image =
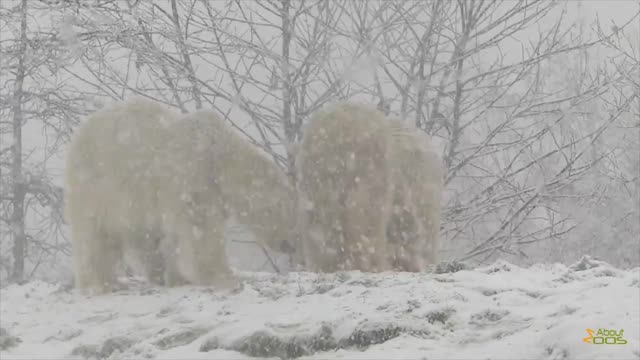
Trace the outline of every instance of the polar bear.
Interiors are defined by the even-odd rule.
[[[343,103],[328,111],[316,114],[305,127],[302,140],[297,151],[296,164],[298,180],[297,186],[299,197],[298,243],[296,247],[296,262],[301,263],[310,270],[327,272],[342,270],[385,271],[390,267],[386,251],[386,221],[391,211],[392,186],[389,168],[391,154],[389,150],[392,140],[390,129],[384,115],[373,108],[356,104]]]
[[[392,121],[373,108],[362,105],[345,103],[313,117],[304,129],[304,135],[296,156],[299,201],[298,238],[295,261],[310,270],[327,272],[342,270],[381,271],[387,270],[422,271],[427,264],[433,264],[437,261],[442,169],[441,160],[431,148],[427,136],[399,121]]]
[[[78,129],[69,148],[66,169],[66,215],[71,227],[75,278],[77,287],[102,293],[116,288],[115,267],[121,261],[137,263],[151,281],[172,286],[185,282],[197,285],[235,286],[236,280],[227,263],[223,233],[225,219],[235,216],[255,233],[259,240],[268,246],[276,247],[289,237],[293,227],[288,225],[294,217],[294,193],[285,176],[276,165],[238,135],[213,112],[201,111],[186,115],[177,114],[154,102],[137,97],[96,112]]]
[[[430,139],[426,134],[411,126],[405,125],[399,120],[391,121],[393,140],[391,150],[391,166],[393,186],[392,209],[390,217],[387,223],[387,236],[392,268],[396,270],[417,272],[425,270],[428,265],[434,265],[438,263],[439,237],[443,168],[441,159],[432,147]]]

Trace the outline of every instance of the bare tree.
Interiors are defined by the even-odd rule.
[[[353,3],[350,12],[353,26],[345,30],[375,57],[376,67],[371,81],[362,83],[362,88],[402,118],[413,119],[416,125],[431,134],[443,144],[443,158],[448,171],[445,181],[447,188],[447,204],[444,211],[443,233],[452,257],[484,261],[502,253],[525,256],[524,246],[544,240],[565,238],[576,225],[570,213],[562,210],[559,204],[548,199],[564,196],[562,189],[583,178],[602,157],[587,157],[596,142],[608,130],[620,122],[632,99],[622,102],[604,119],[593,118],[590,126],[571,128],[571,123],[579,120],[585,104],[608,92],[621,80],[620,76],[588,77],[586,71],[578,75],[583,80],[570,92],[549,82],[548,68],[562,68],[557,58],[583,53],[601,43],[601,39],[590,40],[576,37],[573,25],[566,26],[565,11],[555,3],[544,1],[497,2],[493,1],[435,1],[431,2],[379,2]],[[548,25],[537,32],[531,30],[532,25],[545,20]]]
[[[302,122],[309,114],[337,96],[345,97],[345,87],[341,81],[345,70],[330,58],[336,35],[333,29],[342,16],[337,2],[325,0],[292,1],[288,0],[253,3],[230,1],[225,3],[194,0],[172,0],[166,3],[128,2],[117,2],[81,11],[68,20],[78,28],[77,37],[83,44],[82,63],[91,76],[83,77],[78,70],[72,70],[75,77],[100,93],[119,99],[129,93],[136,93],[177,106],[183,111],[204,106],[216,108],[254,143],[272,155],[275,160],[293,175],[289,145],[298,139]],[[109,56],[110,62],[99,61]],[[95,18],[108,19],[99,23]]]
[[[56,81],[55,77],[60,67],[64,65],[66,54],[56,31],[44,24],[35,24],[31,14],[39,10],[37,3],[24,0],[18,2],[5,2],[0,10],[0,24],[3,35],[0,44],[3,60],[0,66],[1,81],[0,96],[3,100],[0,104],[0,200],[0,248],[12,248],[11,257],[0,257],[2,268],[13,282],[21,282],[29,278],[45,259],[49,259],[69,250],[62,229],[62,190],[55,181],[56,174],[52,174],[50,164],[54,162],[60,148],[68,140],[68,136],[80,113],[79,96],[65,91],[65,84]]]

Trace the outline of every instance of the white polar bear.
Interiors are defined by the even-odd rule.
[[[373,108],[346,103],[337,106],[329,111],[316,114],[305,127],[296,162],[300,205],[299,217],[299,242],[296,247],[297,252],[296,259],[310,270],[327,272],[342,270],[383,271],[390,267],[386,252],[386,220],[390,216],[392,193],[391,173],[389,168],[390,160],[391,133],[384,115]]]
[[[428,137],[417,130],[385,118],[383,114],[371,107],[346,103],[315,115],[305,127],[302,141],[297,151],[298,190],[300,205],[295,261],[310,270],[327,272],[342,270],[381,271],[392,269],[406,271],[422,271],[427,264],[435,264],[438,259],[440,211],[440,199],[442,188],[442,163],[430,146]]]
[[[439,237],[443,169],[442,162],[440,158],[432,147],[430,139],[426,134],[411,126],[402,125],[400,121],[391,121],[393,140],[391,150],[391,163],[393,187],[392,209],[390,218],[387,223],[387,235],[392,268],[396,270],[417,272],[425,270],[428,265],[434,265],[438,263]]]
[[[112,291],[116,286],[115,267],[118,262],[129,259],[143,266],[145,275],[155,282],[176,285],[184,281],[197,285],[234,286],[236,281],[227,263],[223,233],[225,219],[233,215],[254,232],[260,241],[271,247],[277,247],[291,236],[294,213],[294,193],[285,176],[276,165],[238,135],[213,112],[202,111],[182,116],[144,98],[134,98],[96,112],[79,128],[69,148],[66,170],[66,216],[71,226],[76,287],[102,292]]]

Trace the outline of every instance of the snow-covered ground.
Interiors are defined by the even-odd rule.
[[[207,288],[150,288],[139,285],[131,290],[103,296],[84,296],[73,290],[41,282],[3,287],[0,294],[1,359],[138,358],[176,359],[244,359],[248,358],[377,359],[640,359],[640,269],[620,270],[598,261],[585,258],[574,266],[538,265],[526,269],[502,262],[478,269],[440,274],[387,273],[367,274],[356,272],[333,274],[290,273],[285,275],[263,273],[242,273],[243,288],[235,291],[218,291]],[[596,345],[583,342],[587,328],[623,330],[627,345]]]

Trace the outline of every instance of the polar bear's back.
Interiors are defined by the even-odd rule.
[[[239,222],[246,226],[262,241],[272,248],[279,249],[283,240],[290,240],[293,224],[291,223],[294,216],[295,196],[294,190],[283,171],[259,149],[244,138],[214,112],[201,110],[186,116],[178,127],[185,133],[177,138],[190,139],[194,155],[204,160],[198,167],[207,169],[210,177],[201,179],[210,182],[214,180],[221,197],[217,202],[224,204],[225,209],[234,214]],[[194,183],[199,179],[193,179]]]
[[[391,126],[393,142],[392,151],[392,161],[394,165],[394,170],[397,172],[395,176],[405,181],[412,183],[427,183],[438,185],[441,183],[443,174],[443,166],[440,158],[432,144],[430,137],[420,130],[402,123],[396,120],[391,120]]]
[[[391,144],[391,135],[389,127],[384,115],[373,108],[357,104],[346,103],[337,106],[330,111],[318,114],[310,122],[306,128],[299,155],[298,163],[302,187],[310,187],[302,190],[312,197],[316,194],[331,194],[333,199],[320,197],[310,200],[316,202],[334,201],[336,197],[341,197],[341,192],[349,188],[351,183],[366,179],[386,183],[385,175],[389,162],[389,148]],[[326,204],[331,207],[336,204]]]
[[[163,158],[163,150],[172,135],[168,129],[178,118],[175,114],[162,106],[141,98],[134,98],[128,101],[116,104],[98,111],[91,115],[77,131],[70,145],[66,167],[67,211],[86,212],[90,210],[94,212],[110,212],[114,214],[123,214],[122,221],[128,221],[127,214],[135,212],[135,207],[147,208],[156,201],[155,197],[158,189],[154,189],[166,174],[157,170]],[[118,217],[99,213],[94,214],[86,213],[85,216],[97,216],[117,222]]]
[[[165,108],[153,102],[139,98],[135,98],[127,102],[118,103],[110,107],[100,110],[89,116],[85,123],[78,129],[70,146],[68,165],[83,173],[88,178],[103,176],[129,178],[132,175],[141,174],[143,169],[149,165],[149,161],[158,158],[163,148],[171,137],[168,127],[176,120],[176,116]]]

